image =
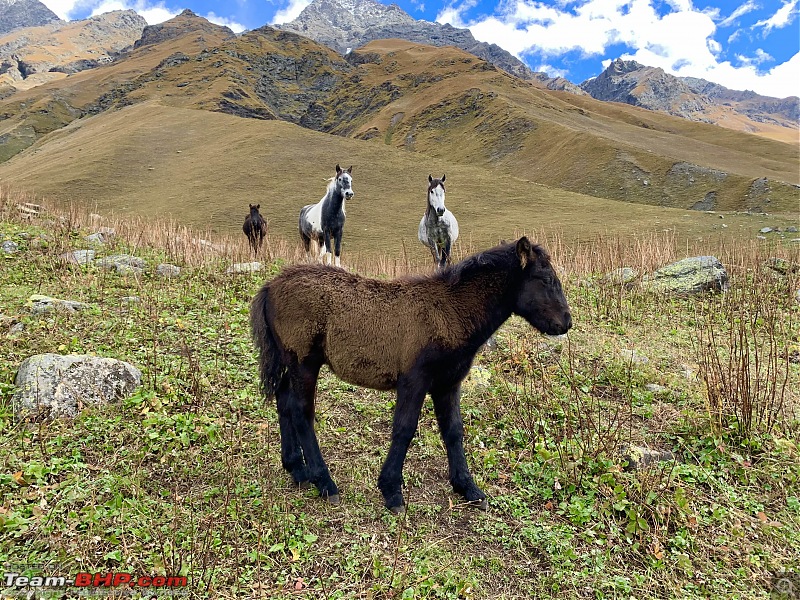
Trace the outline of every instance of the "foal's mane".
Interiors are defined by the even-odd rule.
[[[450,285],[454,285],[472,279],[477,273],[496,271],[512,272],[519,268],[519,260],[516,249],[516,242],[507,242],[485,251],[471,256],[460,262],[434,274],[432,278],[441,280]],[[549,255],[543,247],[537,244],[531,244],[532,251],[545,260],[549,260]]]

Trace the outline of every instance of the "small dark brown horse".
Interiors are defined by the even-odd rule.
[[[256,257],[262,245],[264,239],[267,235],[267,224],[259,212],[260,204],[256,205],[249,204],[250,213],[246,218],[243,225],[243,230]]]
[[[339,378],[353,384],[381,390],[397,389],[391,446],[377,483],[387,507],[394,512],[403,511],[402,468],[426,394],[430,393],[448,457],[450,480],[454,490],[479,507],[486,508],[486,495],[475,485],[463,451],[463,427],[460,409],[460,387],[479,348],[513,313],[523,317],[538,330],[553,335],[565,333],[573,326],[568,304],[546,251],[525,237],[473,256],[430,276],[384,281],[366,278],[336,268],[317,265],[294,265],[260,288],[251,305],[250,318],[253,337],[260,354],[260,382],[266,397],[276,396],[281,436],[282,464],[298,484],[312,482],[331,503],[339,503],[339,492],[323,459],[314,430],[315,392],[319,369],[326,363]]]

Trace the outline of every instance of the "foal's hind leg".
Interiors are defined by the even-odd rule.
[[[285,470],[290,473],[295,483],[301,487],[306,487],[311,481],[307,471],[300,444],[292,419],[292,404],[296,401],[289,386],[288,378],[285,378],[276,392],[277,405],[279,416],[279,421],[281,440],[281,452],[282,464]]]
[[[309,481],[317,487],[321,496],[328,499],[331,504],[339,504],[339,490],[331,478],[328,468],[323,459],[314,430],[314,398],[319,366],[306,365],[298,364],[290,368],[289,376],[290,384],[288,388],[290,392],[289,412],[291,421],[305,459],[305,473]]]
[[[455,491],[463,496],[466,500],[484,510],[487,508],[486,496],[476,485],[468,468],[463,447],[463,423],[460,410],[460,383],[447,390],[432,390],[431,394],[441,436],[447,451],[450,481]]]
[[[402,484],[402,469],[409,445],[417,427],[422,405],[427,391],[426,386],[416,378],[407,376],[400,379],[397,386],[397,396],[393,424],[392,441],[384,464],[378,480],[378,486],[384,497],[386,507],[396,514],[401,513],[404,509],[404,502],[401,488]]]

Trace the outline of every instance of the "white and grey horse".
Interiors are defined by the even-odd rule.
[[[418,239],[430,249],[436,268],[441,269],[450,263],[451,249],[459,234],[458,222],[452,213],[445,206],[445,174],[439,179],[429,175],[429,184],[427,194],[427,208],[418,228]]]
[[[325,196],[317,203],[304,206],[301,210],[299,220],[299,230],[307,256],[310,257],[310,246],[312,240],[316,242],[319,248],[318,260],[322,263],[327,255],[327,264],[331,265],[331,254],[335,253],[335,265],[340,267],[341,246],[343,230],[346,216],[345,201],[351,199],[354,194],[352,187],[352,166],[346,170],[342,170],[337,163],[336,168],[336,175],[329,182]]]

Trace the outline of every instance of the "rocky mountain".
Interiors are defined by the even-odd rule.
[[[275,26],[279,29],[296,33],[314,40],[345,54],[374,40],[396,38],[440,47],[455,46],[489,62],[501,69],[522,79],[540,81],[546,85],[551,80],[546,74],[532,71],[527,65],[499,46],[477,41],[468,29],[455,28],[449,24],[442,24],[415,19],[396,5],[386,5],[374,0],[313,0],[294,21]]]
[[[800,124],[800,99],[796,97],[781,99],[762,96],[750,91],[735,91],[702,79],[673,76],[656,67],[648,67],[637,62],[616,59],[600,75],[581,84],[581,88],[598,100],[621,102],[667,113],[695,121],[718,123],[735,112],[756,122],[796,129]]]
[[[598,100],[620,102],[696,121],[710,123],[788,141],[796,139],[795,131],[798,126],[798,98],[777,99],[760,96],[751,92],[736,92],[704,80],[671,76],[659,68],[643,66],[633,61],[616,60],[599,76],[579,85],[561,77],[551,78],[547,74],[533,71],[521,61],[498,46],[477,41],[469,30],[415,19],[395,5],[386,5],[374,0],[313,0],[294,21],[275,27],[307,37],[345,54],[373,40],[396,38],[440,47],[451,45],[466,51],[493,64],[504,71],[547,89],[581,95],[589,94]]]
[[[147,24],[145,20],[131,9],[106,13],[83,20],[64,22],[59,20],[44,25],[17,29],[0,37],[0,86],[5,84],[16,89],[25,89],[84,70],[112,62],[124,50],[132,46],[141,36]]]
[[[174,18],[162,23],[146,26],[141,33],[141,37],[134,44],[134,49],[158,44],[171,39],[179,38],[188,33],[197,36],[198,41],[202,40],[205,33],[216,39],[221,33],[225,38],[236,36],[230,28],[213,24],[202,18],[187,8]]]
[[[60,22],[59,17],[43,4],[37,0],[0,0],[0,34],[8,32],[21,27],[35,27],[54,22]]]

